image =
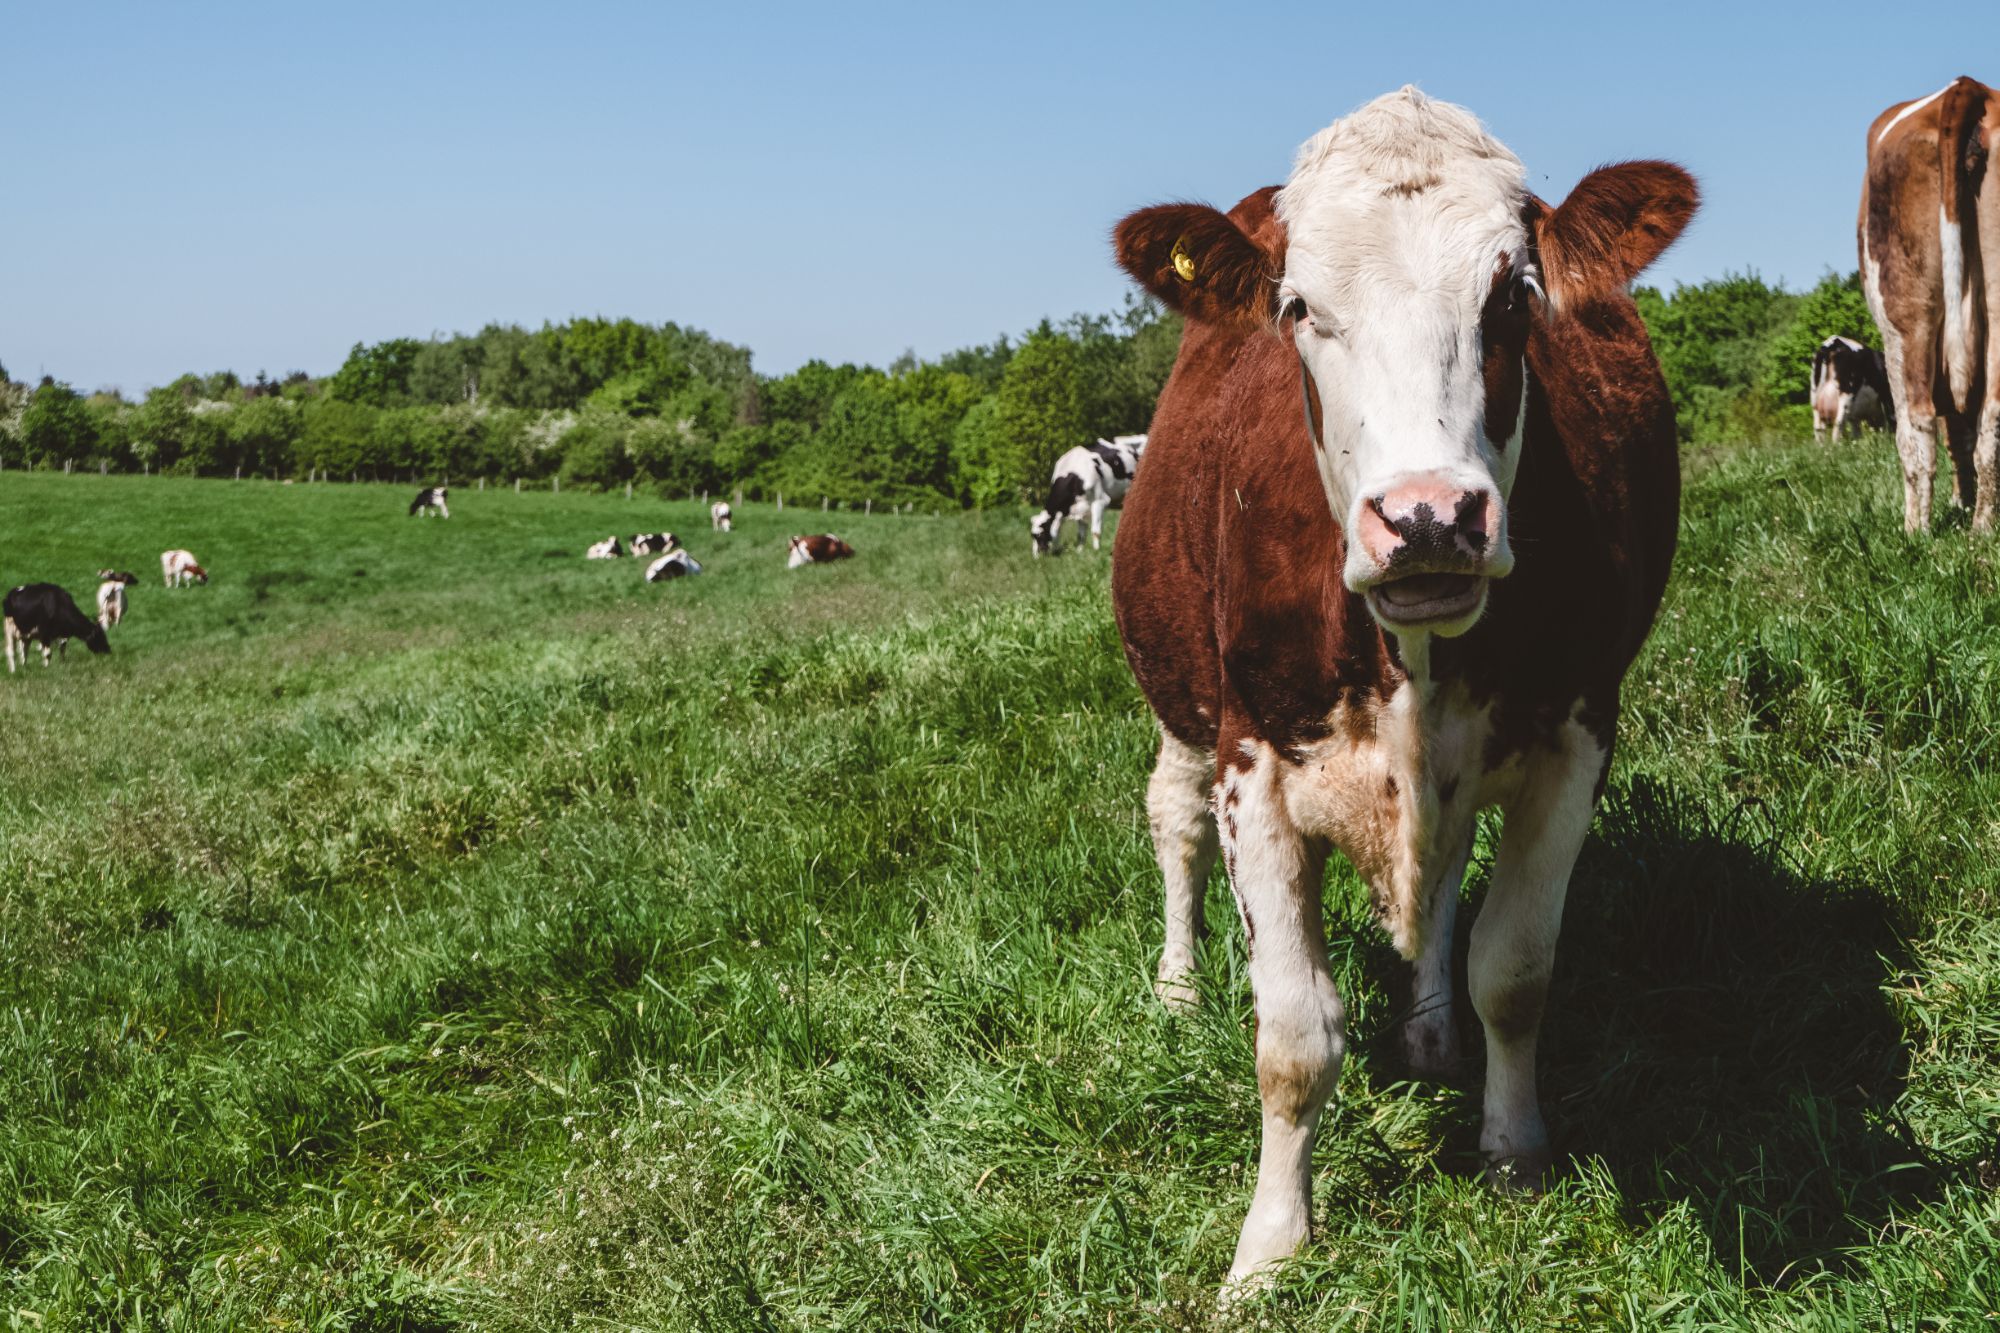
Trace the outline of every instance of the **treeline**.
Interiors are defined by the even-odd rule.
[[[1035,494],[1060,452],[1098,436],[1144,430],[1179,345],[1179,318],[1135,298],[1114,316],[1083,315],[924,362],[906,354],[888,369],[813,361],[783,376],[757,376],[748,350],[675,325],[591,319],[531,331],[494,324],[476,334],[358,344],[335,374],[243,381],[233,373],[187,375],[132,402],[114,391],[84,395],[51,378],[32,388],[0,379],[0,465],[219,476],[534,480],[598,489],[633,483],[668,493],[707,491],[930,506],[1004,504]]]
[[[1810,433],[1808,390],[1813,352],[1826,337],[1843,334],[1878,350],[1882,344],[1856,275],[1828,275],[1807,292],[1793,293],[1747,272],[1678,287],[1668,296],[1649,286],[1634,291],[1674,400],[1681,438],[1688,443],[1716,444]]]
[[[34,388],[0,377],[0,465],[220,476],[531,480],[597,489],[636,484],[668,493],[706,491],[926,506],[989,506],[1036,496],[1060,452],[1098,436],[1145,430],[1179,345],[1180,319],[1148,301],[1131,299],[1116,315],[1082,315],[925,362],[906,355],[886,369],[813,361],[784,376],[757,376],[748,350],[675,325],[586,318],[533,331],[497,324],[472,334],[358,344],[332,376],[187,375],[132,402],[114,391],[83,395],[50,378]],[[1647,286],[1634,291],[1673,394],[1683,440],[1711,444],[1808,431],[1807,376],[1815,346],[1836,332],[1881,346],[1855,276],[1828,276],[1803,294],[1738,273],[1664,293]]]

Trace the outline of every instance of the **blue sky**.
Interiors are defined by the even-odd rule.
[[[11,374],[137,392],[189,370],[331,372],[353,342],[599,314],[687,324],[754,349],[759,370],[779,373],[813,357],[886,363],[908,347],[925,357],[1079,310],[1115,309],[1127,285],[1109,261],[1107,230],[1125,210],[1169,198],[1230,202],[1283,176],[1295,145],[1359,102],[1409,81],[1474,109],[1526,162],[1537,190],[1554,201],[1594,164],[1637,155],[1676,158],[1703,179],[1707,205],[1692,230],[1649,276],[1670,284],[1749,267],[1797,286],[1854,266],[1853,223],[1866,124],[1886,104],[1931,92],[1961,72],[2000,82],[2000,3],[1932,0],[1920,24],[1884,24],[1877,4],[1322,4],[914,6],[614,5],[2,5],[0,360]]]

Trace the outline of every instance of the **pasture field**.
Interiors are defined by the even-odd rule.
[[[744,506],[726,537],[687,503],[455,490],[451,521],[406,519],[410,488],[0,474],[0,581],[59,580],[86,602],[101,564],[142,575],[114,652],[0,680],[0,1309],[8,1328],[363,1329],[1962,1329],[2000,1324],[2000,552],[1954,517],[1933,538],[1905,539],[1892,447],[1879,441],[1691,455],[1680,558],[1664,618],[1628,686],[1618,765],[1574,880],[1543,1043],[1543,1095],[1572,1173],[1540,1199],[1496,1198],[1474,1181],[1477,1089],[1407,1081],[1392,1053],[1401,971],[1343,867],[1328,892],[1352,1049],[1317,1155],[1316,1240],[1270,1298],[1214,1320],[1258,1142],[1248,994],[1233,907],[1216,877],[1201,1010],[1173,1019],[1151,997],[1161,911],[1141,802],[1155,735],[1118,651],[1100,556],[1031,561],[1022,515],[868,519]],[[584,562],[590,540],[667,526],[711,573],[648,588],[635,561]],[[783,535],[830,526],[858,546],[856,561],[787,574]],[[185,544],[214,572],[209,588],[161,590],[156,553]]]

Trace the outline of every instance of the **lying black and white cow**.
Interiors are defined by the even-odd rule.
[[[586,559],[609,559],[622,557],[626,552],[617,535],[612,535],[601,541],[591,545],[586,551]]]
[[[1810,395],[1815,439],[1856,435],[1863,421],[1881,428],[1889,426],[1893,401],[1883,354],[1849,338],[1837,335],[1828,337],[1815,352],[1812,366]]]
[[[1066,518],[1078,524],[1078,546],[1082,539],[1082,526],[1087,516],[1092,547],[1099,550],[1103,513],[1121,502],[1133,479],[1147,440],[1147,435],[1123,435],[1070,449],[1057,460],[1045,508],[1030,521],[1033,555],[1056,551],[1062,523]]]
[[[684,549],[676,549],[650,563],[645,573],[645,580],[650,583],[703,573],[702,566]]]
[[[669,531],[649,534],[636,534],[631,543],[632,552],[635,556],[668,553],[680,546],[677,536]]]
[[[731,506],[725,501],[716,501],[711,506],[711,522],[713,530],[731,531],[733,512]]]
[[[449,519],[448,500],[448,487],[439,486],[421,489],[409,507],[410,516],[428,516],[433,512],[444,518]]]
[[[68,639],[81,638],[93,653],[105,654],[111,650],[103,628],[83,614],[67,591],[55,584],[37,583],[15,587],[0,602],[0,616],[4,616],[4,635],[6,659],[10,674],[17,670],[16,652],[22,665],[27,662],[27,644],[31,641],[40,645],[45,667],[49,666],[52,648],[65,654]]]

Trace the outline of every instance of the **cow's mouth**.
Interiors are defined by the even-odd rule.
[[[1416,626],[1458,620],[1477,611],[1485,595],[1487,579],[1478,575],[1445,573],[1413,575],[1376,585],[1368,593],[1373,610],[1384,621],[1401,626]]]

